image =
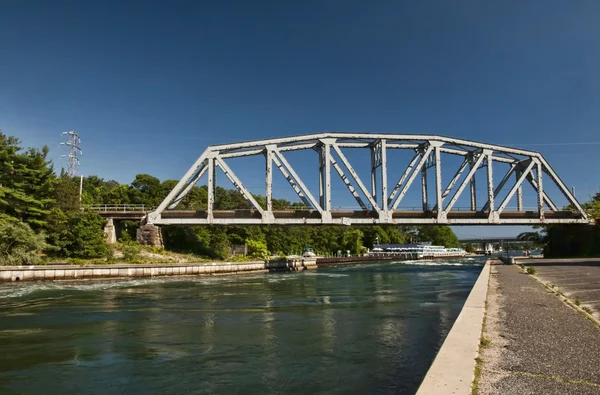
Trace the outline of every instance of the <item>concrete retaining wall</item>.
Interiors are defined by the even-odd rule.
[[[296,260],[264,262],[249,262],[233,263],[225,262],[221,263],[183,264],[122,265],[118,264],[102,266],[98,265],[81,266],[63,265],[33,266],[0,266],[0,282],[42,280],[69,280],[91,278],[113,278],[146,277],[181,275],[233,274],[243,272],[278,271],[296,271],[316,268],[316,261],[312,259],[296,259]]]
[[[484,317],[490,270],[490,260],[488,260],[467,299],[451,330],[445,340],[416,395],[445,395],[456,394],[469,395],[474,377],[475,358],[477,358]]]

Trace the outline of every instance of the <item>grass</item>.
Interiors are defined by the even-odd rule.
[[[536,268],[532,266],[529,267],[528,266],[526,270],[527,274],[531,275],[535,275],[536,273]]]
[[[484,312],[481,332],[480,337],[480,343],[478,353],[480,355],[483,349],[490,345],[490,340],[484,336],[485,331],[486,329],[487,321],[488,301],[489,293],[487,293],[485,301],[485,308]],[[471,387],[471,395],[478,395],[479,384],[483,363],[483,359],[479,356],[475,358],[474,378]],[[490,274],[488,278],[488,282],[487,286],[489,291],[489,285],[492,277],[491,268],[490,269]]]
[[[479,381],[481,374],[481,367],[483,363],[483,360],[479,357],[475,358],[476,363],[474,371],[474,376],[475,376],[471,389],[471,395],[477,395],[478,393],[478,389]]]

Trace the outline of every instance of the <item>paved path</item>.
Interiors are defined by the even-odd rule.
[[[565,304],[561,299],[530,276],[523,273],[517,266],[493,265],[488,293],[486,327],[482,336],[490,342],[480,350],[481,373],[478,394],[541,394],[546,395],[591,394],[600,395],[600,327]]]
[[[592,258],[590,259],[534,259],[522,260],[517,263],[523,263],[527,266],[534,266],[536,269],[536,277],[545,284],[552,284],[565,294],[570,299],[574,302],[578,299],[582,307],[587,307],[593,310],[593,315],[600,320],[600,258]]]

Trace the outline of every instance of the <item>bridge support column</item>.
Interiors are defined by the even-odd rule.
[[[104,232],[106,237],[106,240],[108,244],[112,244],[116,243],[117,239],[117,235],[116,228],[114,224],[113,218],[108,218],[106,224],[104,228]]]
[[[155,225],[147,224],[148,225],[143,225],[138,228],[136,236],[137,241],[142,245],[146,245],[156,247],[163,248],[164,246],[162,235],[161,228]]]

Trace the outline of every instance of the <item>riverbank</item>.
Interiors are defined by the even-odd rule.
[[[316,268],[316,258],[298,258],[285,260],[269,261],[244,262],[232,263],[228,262],[216,263],[209,263],[157,264],[123,264],[101,265],[56,265],[34,266],[0,266],[0,282],[7,282],[37,280],[64,280],[108,278],[157,277],[162,276],[207,275],[232,274],[250,272],[287,271],[296,271]]]

